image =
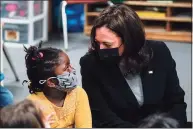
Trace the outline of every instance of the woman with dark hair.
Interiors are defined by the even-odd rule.
[[[33,101],[36,105],[42,109],[44,115],[46,116],[54,113],[51,119],[54,121],[51,125],[52,128],[70,128],[74,127],[79,128],[91,128],[92,124],[91,113],[88,98],[86,92],[82,88],[78,86],[78,83],[75,69],[71,65],[70,60],[67,54],[60,49],[52,48],[41,48],[41,44],[39,47],[34,46],[28,47],[30,48],[25,48],[26,54],[25,59],[27,71],[27,75],[29,79],[28,87],[30,94],[27,98]]]
[[[24,100],[14,105],[10,105],[3,108],[2,109],[0,112],[0,128],[50,128],[50,127],[47,120],[43,115],[40,109],[35,106],[32,102],[33,101],[28,100]]]
[[[186,114],[186,104],[184,101],[184,97],[185,93],[179,84],[179,80],[177,75],[175,62],[168,48],[164,42],[146,40],[143,25],[138,16],[133,10],[126,5],[113,5],[103,10],[95,22],[91,31],[91,47],[88,53],[81,58],[80,60],[82,79],[82,85],[89,97],[93,120],[93,127],[137,127],[138,122],[148,116],[158,111],[161,112],[166,112],[179,121],[182,128],[187,121]]]

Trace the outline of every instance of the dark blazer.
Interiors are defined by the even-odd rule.
[[[187,121],[186,114],[186,109],[187,105],[184,101],[184,96],[185,94],[183,90],[179,85],[179,81],[176,70],[176,65],[167,46],[166,46],[164,42],[154,41],[146,41],[153,50],[153,57],[148,66],[142,70],[141,75],[144,99],[144,103],[142,107],[140,107],[134,95],[126,81],[122,75],[118,65],[112,65],[108,66],[103,64],[98,60],[97,56],[93,51],[83,56],[80,60],[82,80],[82,85],[88,95],[92,113],[93,123],[93,127],[137,127],[138,122],[149,115],[158,112],[166,112],[170,113],[173,118],[178,119],[182,128]],[[147,71],[153,71],[153,74],[151,74]]]

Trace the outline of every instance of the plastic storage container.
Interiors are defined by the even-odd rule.
[[[29,13],[28,8],[28,2],[26,1],[1,1],[0,8],[1,14],[1,18],[11,18],[20,19],[27,18]]]
[[[1,2],[0,9],[1,17],[0,15],[2,25],[1,30],[2,31],[1,38],[1,42],[3,42],[8,43],[12,45],[17,44],[25,44],[34,45],[40,42],[41,41],[47,41],[48,39],[48,25],[47,21],[48,17],[48,1],[37,0],[35,1],[28,1],[23,0],[19,1],[0,1]]]
[[[82,4],[68,4],[66,7],[67,22],[67,26],[68,32],[83,32],[84,24],[84,5]],[[61,18],[62,16],[60,10],[60,2],[61,1],[57,0],[55,2],[54,0],[53,7],[54,5],[53,9],[54,7],[53,13],[54,11],[53,18],[54,24],[56,24],[58,28],[62,28],[62,18]]]
[[[82,14],[78,14],[80,15],[67,15],[67,26],[68,32],[83,32],[84,24],[84,15]]]
[[[84,5],[82,4],[74,4],[70,5],[67,5],[66,9],[67,19],[67,26],[68,32],[83,32],[84,24]]]
[[[15,24],[5,23],[3,27],[3,41],[13,43],[20,43],[27,44],[28,42],[28,25],[24,24]]]
[[[44,1],[34,1],[34,16],[36,16],[42,14],[44,9],[43,2]]]
[[[43,20],[39,20],[39,21],[34,22],[34,40],[37,40],[42,38],[43,36]]]

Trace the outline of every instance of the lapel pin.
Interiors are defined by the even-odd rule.
[[[147,72],[150,74],[153,74],[153,71],[152,70]]]

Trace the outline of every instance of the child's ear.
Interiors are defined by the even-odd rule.
[[[53,79],[49,79],[48,81],[47,79],[47,86],[50,87],[55,87],[55,83],[51,80]]]

